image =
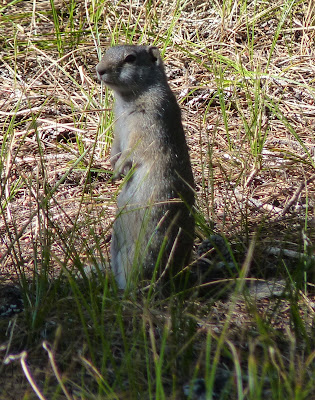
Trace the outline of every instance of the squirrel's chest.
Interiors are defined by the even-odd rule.
[[[119,142],[120,151],[131,150],[136,153],[139,151],[144,151],[146,147],[150,147],[152,140],[152,130],[143,120],[143,116],[130,115],[123,118],[118,118],[116,121],[114,131],[114,141]]]

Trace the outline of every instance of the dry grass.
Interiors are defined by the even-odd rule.
[[[312,10],[299,6],[291,28],[286,20],[271,58],[269,56],[278,20],[270,20],[268,8],[256,16],[251,9],[239,17],[240,10],[235,9],[223,17],[205,3],[198,2],[184,8],[177,21],[178,28],[173,39],[164,49],[166,64],[172,86],[181,102],[196,181],[198,204],[206,218],[215,222],[221,232],[240,235],[254,231],[263,222],[268,221],[268,228],[262,237],[268,241],[285,240],[294,233],[293,248],[301,241],[301,227],[306,224],[311,235],[315,234],[311,226],[314,213],[314,77],[313,52],[314,31],[310,26]],[[87,214],[94,222],[93,211],[98,217],[100,207],[105,215],[95,221],[97,233],[107,231],[114,209],[112,198],[114,187],[109,183],[108,142],[100,128],[101,108],[99,97],[99,86],[95,81],[95,66],[97,62],[95,47],[87,41],[83,41],[73,49],[65,47],[63,58],[58,58],[57,46],[51,46],[55,36],[54,25],[43,15],[29,27],[31,5],[23,2],[7,10],[10,14],[24,15],[18,27],[12,25],[8,27],[20,46],[14,55],[14,43],[8,44],[2,56],[1,127],[3,132],[13,129],[4,143],[6,167],[3,173],[4,191],[14,199],[6,205],[4,212],[6,223],[16,228],[14,235],[27,223],[20,241],[24,254],[38,235],[38,216],[29,221],[46,186],[52,188],[88,146],[93,145],[98,131],[101,138],[59,187],[49,205],[50,211],[54,216],[52,223],[58,225],[63,231],[72,230],[71,221],[77,221],[78,209],[84,226]],[[121,5],[119,21],[125,21],[129,15],[129,30],[148,18],[142,6]],[[85,185],[88,165],[99,171],[96,184]],[[248,43],[247,22],[244,18],[255,21],[252,33],[254,44]],[[164,22],[163,15],[171,14],[166,5],[155,11]],[[8,267],[16,262],[12,257],[23,257],[10,255],[4,259]],[[165,19],[166,27],[160,26],[157,38],[164,35],[168,25]],[[38,2],[39,12],[49,6],[48,2]],[[109,15],[107,24],[114,28],[114,16]],[[153,42],[148,33],[141,41]],[[67,11],[60,1],[59,13]],[[36,31],[38,37],[33,37],[31,28]],[[3,244],[13,240],[6,236]],[[43,40],[44,46],[36,46]],[[110,43],[102,43],[103,49]],[[99,207],[94,207],[95,198]]]
[[[95,73],[100,43],[103,50],[114,42],[154,43],[162,50],[171,86],[180,102],[196,183],[197,206],[199,214],[196,245],[208,234],[210,225],[227,237],[246,276],[264,278],[276,275],[280,280],[288,271],[294,280],[297,265],[314,266],[315,214],[315,52],[314,5],[310,2],[221,2],[191,1],[178,10],[175,2],[98,2],[78,1],[72,10],[69,2],[56,1],[54,6],[59,23],[57,30],[49,1],[21,2],[0,8],[0,56],[1,206],[0,233],[1,283],[29,278],[33,283],[44,269],[51,278],[57,279],[64,268],[107,256],[111,225],[115,214],[115,197],[119,186],[110,181],[109,153],[111,129],[110,98],[103,96]],[[256,348],[246,349],[249,331],[255,336],[263,319],[270,323],[270,339],[282,344],[281,336],[285,331],[291,345],[283,353],[289,357],[293,348],[290,325],[304,326],[308,335],[313,330],[314,300],[312,293],[312,272],[306,269],[296,288],[306,290],[296,304],[302,323],[288,311],[291,299],[278,301],[262,300],[255,307],[240,301],[232,304],[208,299],[198,303],[197,330],[194,337],[196,355],[204,351],[204,338],[211,330],[217,338],[226,328],[225,315],[231,312],[230,331],[226,338],[242,348],[242,353],[256,354]],[[173,319],[171,310],[154,304],[150,312],[156,307],[154,318],[148,316],[140,299],[134,308],[126,301],[124,313],[127,335],[137,325],[132,319],[145,320],[150,334],[157,335]],[[76,381],[80,382],[77,364],[69,353],[78,351],[87,338],[79,327],[83,320],[76,316],[72,326],[67,315],[58,320],[52,313],[48,319],[62,326],[65,337],[75,327],[77,338],[68,351],[60,350],[59,362],[68,365],[68,377],[75,369]],[[38,365],[37,377],[42,384],[49,375],[37,347],[31,365]],[[11,364],[13,378],[7,379],[5,393],[15,393],[20,382],[17,370]],[[277,250],[291,250],[308,255],[308,262],[299,259],[273,254]],[[248,266],[242,263],[253,239],[257,245]],[[182,373],[173,370],[169,375],[177,374],[181,383],[193,371],[189,367]],[[191,361],[202,371],[206,369],[205,362],[193,356]],[[121,344],[117,343],[115,359],[123,359]],[[187,304],[182,313],[191,316],[193,306]],[[20,393],[10,398],[24,398],[25,380]],[[127,393],[122,392],[109,398],[129,398]],[[74,299],[69,295],[70,303],[65,301],[67,311]],[[18,330],[26,330],[22,322],[18,322]],[[62,341],[59,337],[49,336],[52,341]],[[187,337],[179,339],[186,346]],[[114,379],[109,371],[109,381]],[[92,360],[97,364],[98,356]]]

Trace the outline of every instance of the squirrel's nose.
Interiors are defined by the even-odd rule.
[[[107,70],[107,69],[102,62],[101,62],[97,64],[96,69],[97,75],[100,80],[101,78],[101,76],[105,74],[106,74]]]

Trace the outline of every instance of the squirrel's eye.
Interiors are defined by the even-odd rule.
[[[136,56],[134,54],[130,54],[126,56],[124,61],[127,63],[132,63],[136,60]]]

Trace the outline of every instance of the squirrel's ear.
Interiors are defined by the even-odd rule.
[[[150,46],[148,49],[149,54],[151,57],[153,62],[156,62],[160,60],[161,59],[160,54],[160,53],[157,47],[153,46]]]

